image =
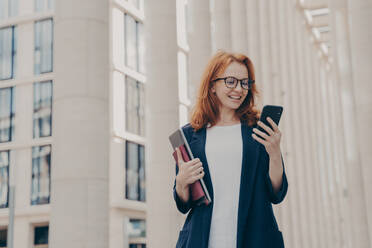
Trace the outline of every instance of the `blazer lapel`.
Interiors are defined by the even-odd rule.
[[[256,171],[258,164],[259,151],[260,143],[254,140],[252,136],[252,127],[250,127],[246,124],[242,125],[243,151],[242,165],[239,198],[238,217],[237,240],[237,246],[238,248],[242,247],[243,237],[245,226],[247,222],[248,213],[250,204],[252,197],[253,190]]]

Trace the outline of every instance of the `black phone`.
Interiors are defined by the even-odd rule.
[[[271,125],[267,120],[266,118],[269,117],[278,125],[283,111],[283,107],[282,106],[270,105],[265,105],[261,113],[260,120],[262,122],[266,125],[272,129],[273,129]],[[257,129],[266,133],[267,134],[268,134],[262,127],[258,125]]]

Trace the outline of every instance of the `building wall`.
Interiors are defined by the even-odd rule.
[[[139,0],[120,0],[85,2],[58,0],[38,1],[45,9],[36,11],[36,1],[20,0],[3,0],[7,5],[16,3],[16,11],[0,20],[0,29],[16,25],[15,78],[0,80],[0,89],[13,87],[15,112],[13,141],[0,143],[0,152],[10,150],[9,185],[15,185],[14,247],[33,247],[35,226],[49,226],[49,244],[53,247],[145,247],[174,247],[186,216],[177,212],[172,193],[175,171],[168,134],[189,121],[190,112],[195,102],[201,76],[208,60],[218,49],[244,53],[252,59],[256,70],[256,83],[263,96],[257,100],[258,109],[267,104],[283,105],[284,110],[280,125],[282,133],[281,149],[285,163],[289,186],[287,196],[282,203],[273,207],[287,247],[369,247],[371,242],[370,214],[366,211],[370,203],[368,181],[368,150],[371,146],[367,128],[369,109],[368,101],[371,91],[366,74],[371,63],[365,46],[371,38],[362,26],[372,19],[367,14],[371,9],[366,0],[348,1],[328,1],[330,14],[320,20],[329,19],[331,34],[324,32],[318,37],[314,28],[320,22],[315,16],[311,22],[308,16],[312,6],[322,1],[308,0],[303,1],[289,0],[282,3],[250,0],[212,0],[208,1],[184,0],[145,1]],[[32,189],[32,148],[51,144],[50,204],[31,205]],[[50,80],[53,86],[52,121],[52,136],[34,138],[34,83]],[[54,25],[53,67],[51,72],[35,74],[35,22],[52,17]],[[8,227],[9,208],[0,208],[0,230]],[[331,35],[329,43],[322,40]]]

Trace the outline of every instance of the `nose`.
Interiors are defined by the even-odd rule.
[[[233,91],[242,92],[244,90],[241,86],[240,82],[238,82],[236,86],[233,90]]]

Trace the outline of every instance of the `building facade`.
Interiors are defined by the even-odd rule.
[[[172,197],[175,169],[168,137],[171,132],[188,122],[204,68],[209,58],[219,49],[243,53],[249,56],[255,65],[257,86],[261,93],[257,107],[269,104],[282,105],[284,110],[280,126],[283,135],[281,145],[289,186],[286,198],[280,205],[274,205],[274,210],[287,247],[357,247],[371,247],[372,216],[368,211],[372,206],[369,160],[372,137],[368,128],[372,109],[368,70],[372,63],[369,45],[372,36],[368,25],[372,20],[372,5],[366,0],[286,0],[282,2],[262,0],[175,0],[150,1],[138,0],[0,0],[0,247],[60,248],[103,247],[174,247],[186,216],[178,213]]]

